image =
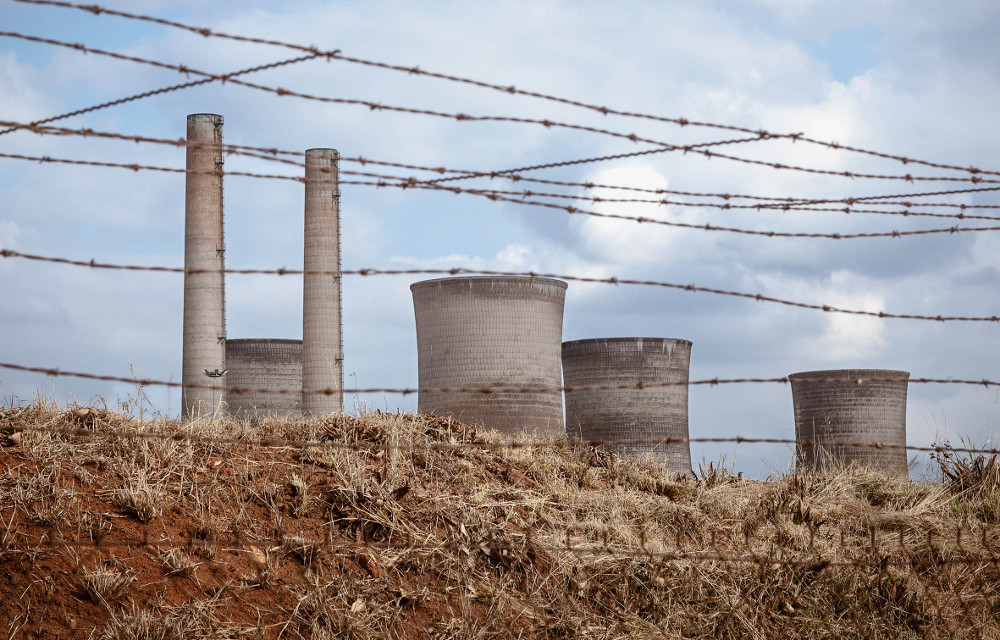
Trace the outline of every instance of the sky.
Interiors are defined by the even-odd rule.
[[[787,133],[946,165],[994,170],[1000,131],[993,124],[1000,91],[999,6],[993,2],[750,0],[742,2],[609,2],[559,0],[494,2],[219,2],[107,1],[104,6],[228,32],[340,50],[343,55],[460,76],[631,112]],[[345,184],[341,188],[343,264],[347,269],[473,268],[654,280],[752,293],[815,304],[900,314],[997,316],[999,231],[851,239],[773,237],[642,224],[439,191]],[[693,340],[691,378],[780,377],[796,371],[847,368],[904,369],[919,377],[995,380],[1000,328],[996,323],[941,322],[852,316],[666,288],[569,282],[563,339],[651,335]],[[52,125],[172,139],[183,138],[187,113],[222,113],[226,143],[292,150],[334,146],[346,157],[484,172],[651,149],[658,145],[579,129],[512,122],[474,122],[310,100],[214,82],[63,119]],[[180,381],[182,275],[95,270],[8,258],[0,261],[0,361],[94,373]],[[0,249],[124,264],[183,266],[183,174],[0,159]],[[528,177],[570,182],[776,198],[837,199],[991,186],[968,183],[968,171],[934,168],[786,139],[767,139],[715,147],[715,151],[749,159],[842,172],[958,178],[950,182],[866,179],[787,170],[676,151],[522,173]],[[337,60],[319,59],[247,75],[246,81],[316,95],[443,112],[549,120],[683,146],[748,136],[739,132],[599,113],[576,106]],[[30,122],[197,78],[178,72],[0,35],[0,121]],[[300,51],[200,36],[169,27],[70,9],[0,0],[0,30],[69,42],[220,74],[297,56]],[[597,198],[651,198],[648,193],[481,178],[451,183],[479,189],[542,190],[570,197],[552,201],[598,212],[763,231],[846,234],[997,225],[986,220],[830,212],[720,209],[721,197],[666,196],[695,206],[593,201]],[[421,276],[344,277],[345,386],[415,387],[416,339],[409,285]],[[227,267],[302,268],[302,183],[230,175],[225,180]],[[689,430],[692,437],[794,437],[792,398],[787,384],[692,387]],[[988,443],[994,434],[1000,397],[995,387],[910,384],[907,419],[908,443]],[[301,276],[230,276],[226,282],[228,337],[301,338]],[[0,153],[183,168],[183,148],[76,136],[44,136],[21,130],[0,136]],[[39,396],[61,403],[133,402],[136,386],[0,370],[0,398],[17,404]],[[790,469],[792,452],[786,445],[693,445],[694,462],[719,460],[757,477]],[[927,203],[920,211],[975,214],[1000,217],[995,191],[891,199]],[[347,408],[413,409],[415,396],[347,394]],[[297,167],[231,154],[226,170],[297,176]],[[174,416],[180,412],[179,391],[144,387],[153,410]],[[340,169],[427,179],[437,174],[343,161]],[[892,211],[903,207],[868,204],[864,208]]]

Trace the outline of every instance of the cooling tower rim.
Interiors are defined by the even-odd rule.
[[[568,348],[575,348],[587,346],[595,344],[626,344],[635,343],[640,341],[654,343],[670,343],[683,345],[691,347],[693,343],[691,340],[679,338],[655,337],[608,337],[604,338],[592,338],[564,341],[562,345],[564,351]]]
[[[462,284],[470,284],[476,282],[489,282],[507,284],[520,284],[530,282],[537,282],[560,288],[565,291],[568,287],[568,282],[552,278],[525,276],[486,276],[462,276],[439,278],[419,281],[410,285],[410,289],[414,292],[420,289],[429,288],[433,286],[446,284],[450,286],[458,286]]]
[[[202,112],[197,113],[187,114],[187,119],[199,119],[204,118],[206,119],[217,120],[221,123],[223,121],[223,117],[221,114]]]
[[[787,375],[791,382],[804,382],[821,381],[825,378],[887,378],[891,381],[907,381],[910,376],[910,372],[902,370],[882,369],[832,369],[798,372]]]
[[[306,150],[304,154],[324,155],[324,152],[332,152],[332,155],[336,158],[340,158],[340,153],[338,149],[325,147],[321,147],[319,148],[311,148]]]
[[[302,339],[274,338],[227,338],[225,342],[228,346],[231,343],[244,345],[251,344],[302,344]]]

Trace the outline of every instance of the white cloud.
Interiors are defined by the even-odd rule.
[[[800,351],[801,361],[824,364],[830,367],[863,367],[876,366],[885,353],[886,341],[886,322],[876,317],[826,312],[822,322],[813,324],[812,333],[804,333],[793,337]],[[787,299],[800,300],[845,309],[876,312],[885,311],[885,297],[878,292],[878,283],[845,270],[838,270],[821,279],[805,279],[782,275],[757,275],[755,279],[763,285],[767,295]]]

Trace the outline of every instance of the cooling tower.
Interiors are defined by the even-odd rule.
[[[304,251],[303,310],[302,385],[304,412],[308,415],[325,415],[343,410],[343,358],[341,328],[341,294],[338,165],[339,153],[332,149],[311,149],[306,152],[305,218]],[[335,390],[331,393],[308,393],[316,390]],[[316,274],[308,271],[323,271],[328,273]]]
[[[909,373],[904,371],[864,369],[802,372],[790,375],[793,399],[797,448],[797,465],[808,470],[821,470],[827,467],[860,466],[891,474],[907,475],[908,471],[906,446],[906,401]],[[892,444],[895,448],[857,447],[851,444]]]
[[[245,339],[230,339],[226,341],[228,374],[225,379],[225,385],[230,388],[257,388],[276,389],[293,392],[288,394],[280,393],[247,392],[229,391],[227,395],[229,415],[240,418],[271,415],[282,416],[300,415],[302,411],[301,397],[303,364],[303,341],[291,339],[271,339],[249,338]]]
[[[690,446],[687,442],[651,444],[615,444],[623,441],[674,438],[688,439],[688,391],[689,367],[692,342],[682,339],[629,337],[590,339],[565,342],[562,346],[563,379],[566,387],[593,385],[631,385],[639,383],[672,382],[680,385],[629,389],[583,390],[566,392],[566,429],[568,434],[590,442],[599,441],[615,452],[635,458],[651,457],[661,462],[671,472],[683,474],[691,470]]]
[[[544,278],[511,277],[462,277],[430,280],[411,284],[415,312],[418,348],[419,387],[455,387],[560,387],[560,351],[566,282]],[[563,434],[561,392],[495,393],[445,391],[418,393],[418,411],[427,414],[450,415],[464,422],[483,425],[510,434],[527,431],[545,435]]]
[[[223,199],[222,116],[213,114],[194,114],[187,117],[186,185],[185,194],[185,259],[183,331],[182,380],[183,385],[212,383],[204,371],[222,371],[226,368],[225,347],[224,245],[223,224]],[[213,412],[223,399],[221,392],[216,395],[216,407],[212,407],[213,389],[193,389],[185,387],[182,393],[183,418]],[[205,271],[192,274],[188,270]]]

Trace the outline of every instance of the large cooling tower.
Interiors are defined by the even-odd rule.
[[[590,339],[565,342],[562,346],[563,378],[566,387],[596,385],[620,386],[661,382],[680,383],[676,386],[652,386],[640,389],[583,390],[566,392],[566,431],[572,437],[579,437],[588,442],[600,441],[613,451],[635,458],[651,457],[661,462],[671,472],[683,474],[691,470],[690,446],[687,442],[615,444],[623,441],[688,438],[688,386],[691,341],[681,339],[628,337]]]
[[[187,131],[185,209],[185,269],[199,271],[195,273],[186,272],[184,280],[182,380],[183,385],[209,385],[211,380],[204,371],[221,372],[226,368],[225,347],[226,330],[225,323],[223,207],[222,116],[213,114],[194,114],[187,117]],[[185,387],[182,392],[183,417],[213,413],[223,400],[221,392],[216,394],[216,406],[212,407],[213,393],[212,388],[194,389]]]
[[[908,473],[906,443],[906,402],[909,373],[904,371],[864,369],[801,372],[790,375],[793,399],[797,448],[797,465],[808,470],[817,470],[844,465],[865,467],[886,473],[904,475]],[[891,448],[852,445],[877,443],[895,445]]]
[[[226,341],[228,373],[224,380],[228,388],[240,388],[276,389],[293,393],[281,393],[245,392],[230,391],[227,395],[229,415],[240,418],[274,415],[279,416],[301,415],[302,409],[301,395],[303,364],[303,341],[291,339],[251,339],[231,339]]]
[[[429,387],[560,387],[561,334],[566,283],[554,279],[519,277],[460,277],[423,281],[411,285],[415,311],[418,349],[419,387]],[[418,393],[418,408],[421,413],[447,415],[468,423],[479,424],[511,434],[523,431],[554,435],[563,433],[561,392],[493,393],[446,391]]]
[[[341,330],[341,294],[338,165],[339,153],[333,149],[311,149],[306,151],[306,170],[304,232],[304,248],[303,317],[302,383],[304,412],[308,415],[320,416],[343,410],[343,356]],[[334,392],[314,393],[309,392],[328,390]],[[323,273],[308,273],[316,270]]]

